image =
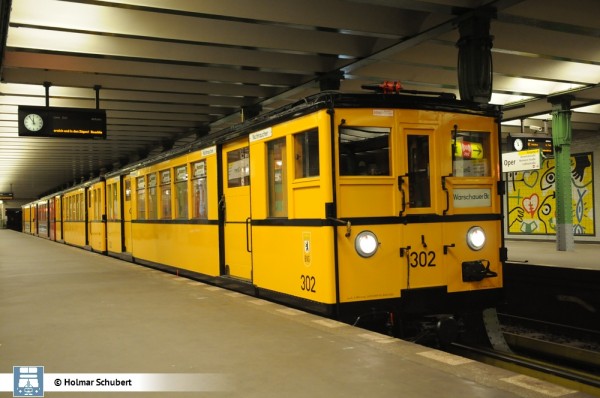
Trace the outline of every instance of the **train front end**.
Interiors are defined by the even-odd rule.
[[[502,187],[499,168],[498,113],[492,111],[470,110],[456,100],[428,99],[422,104],[393,96],[388,105],[378,97],[373,106],[336,108],[334,118],[335,144],[337,160],[335,212],[330,217],[338,221],[336,229],[338,291],[341,318],[356,324],[383,316],[388,324],[400,323],[409,319],[434,316],[440,318],[479,311],[497,305],[502,290],[502,264],[506,256],[502,232]]]

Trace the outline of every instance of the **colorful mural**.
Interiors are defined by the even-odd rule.
[[[507,173],[507,183],[508,233],[526,235],[556,235],[555,194],[555,162],[553,158],[544,159],[539,170]],[[571,174],[573,221],[573,232],[575,236],[586,236],[595,235],[594,209],[593,170],[593,153],[588,153],[571,155]]]

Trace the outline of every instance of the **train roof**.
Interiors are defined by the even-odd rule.
[[[406,91],[393,94],[375,93],[344,93],[336,91],[324,91],[277,109],[263,113],[246,121],[200,138],[191,143],[130,164],[118,170],[107,173],[106,178],[121,174],[126,174],[137,169],[155,164],[173,157],[183,155],[199,149],[227,142],[253,132],[321,109],[350,108],[379,108],[414,109],[473,114],[501,118],[501,107],[497,105],[476,103],[457,100],[454,95],[442,92]]]

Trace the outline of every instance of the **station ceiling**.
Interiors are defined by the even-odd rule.
[[[549,134],[551,104],[547,97],[567,93],[573,96],[573,132],[600,133],[600,2],[596,0],[307,0],[61,0],[0,0],[3,15],[0,28],[5,41],[2,55],[0,91],[0,193],[12,192],[16,200],[31,200],[57,188],[63,188],[170,147],[187,144],[201,134],[210,134],[240,121],[240,109],[260,105],[265,112],[319,91],[320,78],[342,71],[341,91],[361,91],[361,85],[400,80],[406,89],[454,92],[458,95],[457,59],[458,23],[476,9],[490,6],[497,11],[491,23],[493,70],[492,103],[505,105],[503,133]],[[22,105],[96,109],[96,97],[107,116],[107,139],[99,140],[18,136],[17,108]]]

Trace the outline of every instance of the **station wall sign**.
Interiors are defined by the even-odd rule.
[[[106,111],[98,109],[74,108],[50,107],[19,106],[18,111],[18,136],[48,137],[69,138],[80,138],[105,139],[107,130],[106,127]]]
[[[541,149],[530,149],[530,150],[502,153],[502,172],[512,172],[534,170],[540,169],[541,165]]]

